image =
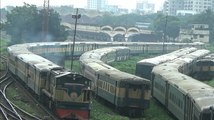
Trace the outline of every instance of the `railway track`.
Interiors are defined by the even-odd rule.
[[[23,94],[27,95],[30,99],[29,103],[30,102],[33,103],[43,111],[43,113],[47,114],[44,116],[36,117],[36,116],[31,114],[27,112],[23,113],[29,116],[29,120],[39,120],[43,119],[48,120],[59,120],[56,116],[52,115],[54,114],[48,110],[41,104],[40,103],[40,102],[36,100],[34,96],[32,96],[27,90],[26,92],[26,88],[22,87],[24,86],[22,85],[13,77],[12,78],[14,81],[15,85],[19,87],[21,90]],[[23,111],[22,112],[25,110],[20,109],[17,105],[16,108],[19,108],[19,111]],[[13,105],[15,106],[14,103]],[[31,118],[33,119],[30,119]]]
[[[0,66],[0,80],[4,77],[5,77],[8,69],[7,68],[7,57],[5,56],[0,56],[0,63],[1,61]]]
[[[39,106],[47,115],[43,117],[38,117],[39,115],[36,116],[27,112],[16,105],[9,100],[6,95],[6,90],[10,84],[15,83],[19,85],[19,87],[21,87],[23,86],[19,84],[13,76],[9,74],[7,67],[7,57],[5,56],[1,56],[2,63],[0,63],[5,65],[3,70],[0,72],[2,73],[0,77],[0,119],[3,120],[44,120],[42,119],[51,120],[56,120],[58,119],[54,116],[45,108],[37,102],[35,102],[36,100],[29,94],[27,95],[32,97],[30,98],[33,99],[34,103],[35,104]],[[22,88],[24,93],[27,93],[25,88]]]
[[[11,119],[9,118],[13,119],[22,120],[21,116],[18,114],[14,107],[11,103],[10,100],[8,100],[5,94],[6,87],[14,81],[10,80],[10,77],[5,77],[1,79],[0,84],[0,96],[1,110],[4,117],[4,119],[9,120]]]

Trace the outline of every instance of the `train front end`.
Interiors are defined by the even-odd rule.
[[[142,79],[137,77],[138,78],[132,78],[132,80],[126,80],[120,81],[120,83],[118,85],[119,89],[117,90],[119,94],[116,96],[120,96],[122,98],[118,98],[117,104],[122,108],[123,108],[123,112],[128,115],[128,116],[133,117],[141,116],[144,110],[148,109],[149,107],[151,95],[150,86],[150,81],[146,79]]]
[[[55,94],[54,92],[55,100],[55,111],[57,116],[61,119],[71,119],[84,120],[88,120],[90,116],[90,100],[91,92],[90,85],[90,81],[86,78],[78,74],[68,73],[70,74],[65,74],[57,76],[56,79]]]

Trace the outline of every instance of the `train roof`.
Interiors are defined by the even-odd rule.
[[[101,62],[100,63],[92,62],[84,65],[86,65],[86,67],[89,67],[95,71],[98,71],[104,69],[117,70],[117,69],[106,64]]]
[[[26,44],[16,44],[18,45],[14,45],[7,48],[7,50],[9,54],[14,54],[12,55],[16,56],[20,54],[34,54],[28,50],[28,47],[30,47]]]
[[[202,111],[206,110],[210,110],[210,107],[213,107],[214,99],[214,89],[200,89],[196,90],[192,90],[188,95],[193,99],[191,100],[195,102],[192,103],[195,104],[198,109]]]
[[[21,55],[17,55],[17,59],[18,58],[24,61],[24,62],[32,64],[37,63],[46,62],[50,62],[50,63],[52,62],[38,55],[34,54],[19,54]]]
[[[210,53],[212,54],[209,54],[198,60],[197,61],[196,65],[197,63],[197,65],[210,66],[210,65],[213,66],[214,64],[214,53]]]
[[[164,73],[162,72],[160,72],[164,69],[170,70],[177,71],[176,69],[178,69],[185,64],[191,63],[193,60],[197,60],[197,59],[202,57],[203,56],[207,55],[210,52],[207,50],[197,50],[193,52],[178,58],[171,61],[169,61],[165,63],[159,65],[153,68],[154,70],[152,71],[156,71],[155,70],[160,73]]]
[[[54,68],[58,68],[61,67],[48,60],[40,56],[33,54],[21,54],[17,56],[17,58],[32,66],[33,66],[37,69],[41,71],[44,71],[49,70]]]
[[[103,70],[99,70],[97,73],[102,75],[106,75],[109,76],[110,79],[115,80],[119,82],[125,82],[133,84],[138,84],[143,83],[143,84],[147,83],[145,84],[150,84],[150,81],[144,78],[139,77],[128,73],[117,70],[101,69]]]
[[[162,63],[168,61],[175,59],[183,55],[188,54],[198,49],[195,48],[193,47],[190,48],[188,47],[186,48],[180,49],[170,53],[155,57],[147,59],[144,59],[136,63],[138,64],[149,65],[154,66]]]

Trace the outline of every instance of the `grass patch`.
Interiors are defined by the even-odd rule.
[[[122,71],[125,72],[132,74],[135,74],[136,63],[141,60],[145,58],[148,58],[154,56],[152,55],[142,55],[138,56],[130,56],[130,58],[128,60],[115,62],[110,63],[109,65],[114,67],[117,68],[117,69]]]
[[[129,120],[129,118],[124,116],[119,115],[116,113],[110,108],[106,107],[102,104],[98,102],[94,99],[92,101],[92,106],[91,115],[90,119],[93,120]]]
[[[72,66],[73,71],[78,72],[76,73],[81,73],[80,64],[81,63],[77,60],[74,60],[73,63],[73,68]],[[71,62],[67,60],[66,62],[65,60],[65,68],[70,69],[71,69]]]
[[[40,115],[44,114],[40,112],[41,111],[37,109],[37,106],[32,106],[31,101],[26,99],[29,97],[22,94],[19,94],[23,92],[24,91],[22,91],[15,86],[13,85],[11,85],[7,90],[6,92],[8,99],[12,101],[14,104],[18,106],[22,109],[26,111],[28,111],[28,113],[35,115]]]
[[[214,80],[205,80],[207,81],[202,81],[205,83],[213,87],[214,87]]]

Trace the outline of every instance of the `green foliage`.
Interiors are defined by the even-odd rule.
[[[6,40],[0,38],[0,53],[3,54],[7,51],[6,50],[8,44]]]
[[[150,100],[150,105],[149,109],[145,110],[145,116],[146,120],[175,120],[171,117],[173,116],[170,116],[166,109],[165,110],[163,105],[162,105],[157,101],[153,99]]]
[[[78,72],[76,73],[81,73],[80,65],[79,61],[75,60],[73,62],[73,68],[72,66],[73,71]],[[67,61],[69,60],[65,61],[65,68],[70,69],[71,69],[71,61]]]
[[[206,47],[206,49],[211,50],[209,51],[214,52],[214,44],[207,44]]]
[[[100,103],[95,100],[92,101],[92,105],[91,118],[89,119],[94,120],[129,120],[128,117],[123,116],[119,115],[111,109],[108,107],[104,107],[104,105]]]
[[[101,21],[100,21],[97,23],[101,25],[101,26],[105,25],[109,25],[115,27],[119,26],[130,27],[135,26],[136,22],[145,22],[150,23],[156,16],[156,14],[145,15],[131,14],[127,14],[118,16],[114,16],[107,14],[103,16]]]
[[[180,21],[177,17],[171,16],[166,16],[162,14],[158,14],[156,18],[155,20],[154,18],[153,24],[153,28],[156,33],[161,32],[170,38],[176,39],[174,38],[178,37],[180,29]]]
[[[36,6],[34,5],[30,5],[25,3],[24,6],[20,7],[16,7],[10,12],[6,15],[7,21],[4,27],[7,33],[11,35],[11,44],[23,43],[28,42],[35,42],[42,41],[42,32],[44,17],[44,10],[38,10]],[[51,9],[48,14],[48,33],[50,40],[48,41],[56,41],[63,40],[67,37],[68,33],[65,31],[65,27],[60,25],[61,20],[59,14],[53,10]]]

